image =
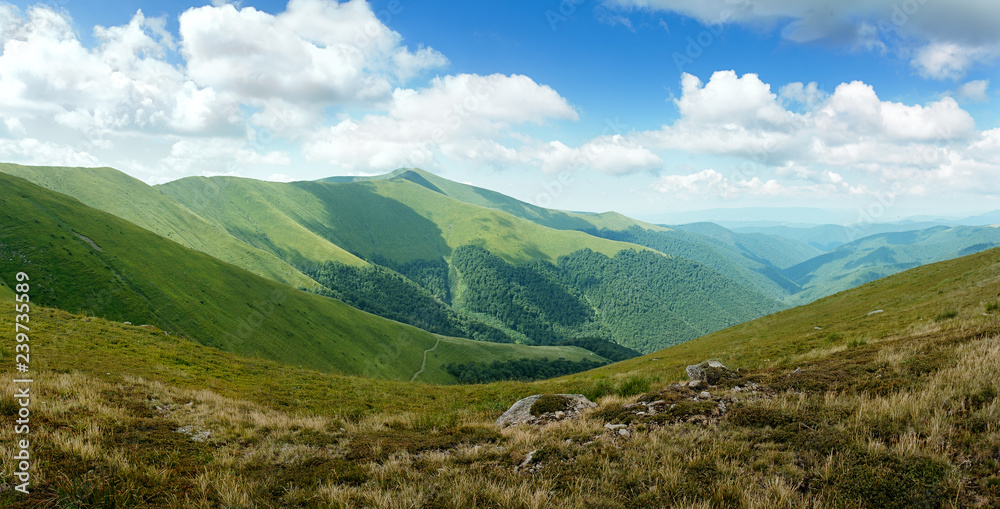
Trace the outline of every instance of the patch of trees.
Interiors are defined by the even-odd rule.
[[[586,249],[559,258],[557,265],[565,281],[583,293],[594,307],[616,342],[642,352],[649,352],[782,309],[780,303],[744,287],[700,264],[683,258],[665,256],[649,251],[624,250],[611,257]]]
[[[453,252],[451,261],[461,275],[463,287],[462,304],[469,310],[495,317],[508,327],[523,334],[538,344],[554,344],[566,339],[564,329],[579,327],[593,319],[593,311],[573,289],[562,282],[558,269],[550,263],[540,262],[514,265],[480,247],[468,245],[459,247]]]
[[[593,369],[602,366],[603,362],[586,359],[578,361],[571,361],[561,358],[551,361],[547,358],[537,359],[524,358],[505,361],[494,361],[488,364],[484,363],[468,363],[462,364],[450,363],[445,366],[446,371],[456,377],[462,384],[485,383],[510,380],[526,381],[547,379]]]
[[[451,301],[448,276],[449,269],[447,263],[442,259],[430,260],[418,259],[403,263],[393,262],[379,255],[375,255],[369,262],[393,269],[429,292],[436,298],[447,303]]]
[[[353,307],[387,318],[418,327],[427,331],[449,336],[464,337],[483,341],[511,343],[513,339],[501,330],[454,311],[430,292],[399,273],[389,268],[373,264],[363,267],[356,267],[328,261],[305,273],[323,286],[317,293],[337,299]]]
[[[569,346],[577,346],[590,351],[613,362],[621,361],[643,355],[637,351],[601,338],[586,337],[584,338],[575,338],[563,341],[560,345]]]

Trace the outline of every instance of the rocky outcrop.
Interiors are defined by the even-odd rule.
[[[545,410],[559,408],[552,411],[540,411],[537,407],[533,413],[532,408],[544,395],[538,394],[521,399],[515,403],[496,421],[496,425],[502,428],[520,424],[532,424],[539,425],[561,420],[577,418],[584,410],[598,406],[581,394],[569,394],[547,395],[562,398],[561,402],[556,398],[548,397],[543,401],[549,404]],[[552,406],[552,402],[559,402],[557,406]]]
[[[691,382],[704,382],[710,385],[716,385],[720,380],[728,378],[735,378],[737,374],[718,361],[712,360],[708,360],[695,365],[690,365],[686,367],[687,374]],[[697,386],[697,383],[693,383],[692,386]]]

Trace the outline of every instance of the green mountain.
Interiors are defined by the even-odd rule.
[[[1000,228],[963,226],[958,227],[936,226],[928,229],[912,231],[883,233],[869,236],[843,245],[829,252],[791,267],[783,271],[784,275],[801,286],[803,291],[793,296],[791,302],[804,303],[918,266],[937,261],[954,258],[1000,246]]]
[[[171,240],[262,276],[297,287],[315,287],[315,283],[276,256],[237,239],[228,232],[210,223],[176,202],[158,189],[111,168],[75,168],[26,166],[0,163],[0,172],[20,177],[51,190],[71,196],[89,206],[112,214]],[[329,246],[328,259],[347,264],[364,265],[362,261],[335,246]]]
[[[449,256],[452,249],[469,244],[480,246],[513,262],[544,260],[553,261],[559,256],[585,247],[610,255],[635,246],[597,239],[580,232],[553,230],[499,211],[469,205],[405,179],[376,180],[342,183],[305,182],[277,183],[226,177],[180,179],[158,187],[178,202],[239,237],[296,264],[308,265],[326,261],[323,257],[302,249],[300,245],[335,244],[365,259],[380,257],[398,264],[418,260],[434,260]],[[292,238],[287,231],[297,233]]]
[[[629,283],[637,290],[631,298],[608,295],[620,290],[609,286],[579,286],[588,276],[573,271],[596,269],[592,266],[564,269],[560,260],[586,249],[601,256],[603,264],[613,264],[622,250],[651,251],[638,244],[601,238],[581,231],[554,229],[499,209],[509,209],[537,220],[585,225],[608,224],[614,217],[580,223],[585,216],[546,210],[468,186],[451,183],[427,173],[408,170],[376,178],[283,184],[236,178],[186,178],[160,186],[166,194],[223,229],[278,256],[328,286],[329,294],[366,310],[440,332],[484,339],[506,336],[525,343],[556,344],[577,337],[603,337],[630,348],[648,351],[780,309],[781,303],[756,287],[744,288],[712,270],[698,270],[690,260],[648,259],[664,270],[682,269],[685,276],[671,279],[669,290],[653,288],[665,282],[649,272]],[[430,296],[380,270],[363,272],[383,282],[364,281],[357,270],[345,278],[320,265],[324,260],[302,256],[308,249],[296,247],[308,236],[288,238],[288,231],[307,231],[310,241],[333,243],[369,262],[383,266],[424,288]],[[545,307],[574,300],[586,309],[587,319],[563,323]],[[401,293],[384,300],[407,296],[399,302],[384,302],[364,289],[392,285]],[[480,258],[456,260],[457,253],[472,246],[486,253]],[[450,197],[447,190],[469,201],[475,194],[489,209]],[[641,310],[643,322],[626,325],[624,317],[640,316],[632,307]],[[572,299],[546,300],[557,295],[577,295]],[[671,298],[666,306],[661,299],[682,295],[683,299]],[[679,301],[694,303],[693,308],[679,305]],[[722,288],[733,288],[716,295],[711,293]]]
[[[637,226],[658,231],[661,227],[635,220],[614,212],[596,213],[579,213],[548,209],[527,203],[494,191],[452,181],[423,170],[412,168],[408,169],[404,168],[382,175],[370,177],[330,177],[320,181],[337,183],[371,181],[409,181],[433,191],[471,205],[501,211],[522,219],[550,228],[562,230],[584,230],[592,228],[624,229],[633,226]]]
[[[452,345],[447,362],[520,358],[563,357],[573,361],[594,356],[580,347],[533,348],[519,345],[483,344],[463,339],[442,339],[425,331],[365,313],[332,299],[308,293],[251,273],[181,245],[110,214],[89,207],[69,197],[48,190],[13,176],[0,173],[0,273],[8,286],[7,276],[23,270],[31,277],[31,303],[138,324],[148,324],[216,348],[319,370],[407,380],[423,369],[421,380],[445,382],[455,380],[436,363],[425,367],[424,352],[444,341]]]
[[[8,489],[0,493],[0,504],[15,509],[49,505],[105,507],[293,507],[297,506],[550,507],[873,507],[990,507],[1000,502],[996,423],[1000,421],[998,318],[999,249],[921,267],[635,359],[552,380],[447,387],[328,374],[223,352],[156,331],[35,306],[32,311],[32,455],[46,460],[34,463],[32,493],[26,497]],[[599,404],[576,421],[498,430],[493,421],[514,402],[531,394],[585,393]],[[685,365],[717,358],[736,371],[713,386],[693,390],[673,383],[685,378]],[[0,398],[0,414],[13,419],[20,405],[9,394]],[[0,313],[0,328],[13,329],[13,313]],[[13,427],[0,428],[0,439],[15,443]],[[13,344],[2,342],[0,356],[13,357]],[[12,469],[5,469],[4,482],[13,482]],[[443,340],[427,359],[447,348]]]

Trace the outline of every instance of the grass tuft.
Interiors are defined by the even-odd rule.
[[[629,377],[618,384],[615,393],[624,397],[630,397],[650,391],[650,383],[648,379],[644,377]]]
[[[957,311],[952,309],[953,310],[948,310],[941,313],[935,316],[934,321],[938,322],[950,319],[957,317],[958,313]]]

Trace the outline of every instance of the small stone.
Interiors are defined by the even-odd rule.
[[[662,400],[657,400],[652,402],[647,405],[650,406],[650,407],[665,403],[665,401],[661,399]]]
[[[627,425],[625,424],[615,424],[607,423],[603,426],[609,430],[613,430],[627,427]]]
[[[718,404],[718,409],[722,412],[724,413],[727,410],[726,405],[724,401],[720,401]]]
[[[538,450],[537,449],[528,453],[526,457],[519,466],[518,469],[523,468],[529,464],[532,461],[534,454],[538,452]]]
[[[707,391],[703,391],[699,393],[699,398],[704,399],[711,399],[711,394]]]
[[[630,432],[626,429],[620,429],[618,432],[619,435],[623,437],[628,437],[630,436]]]

